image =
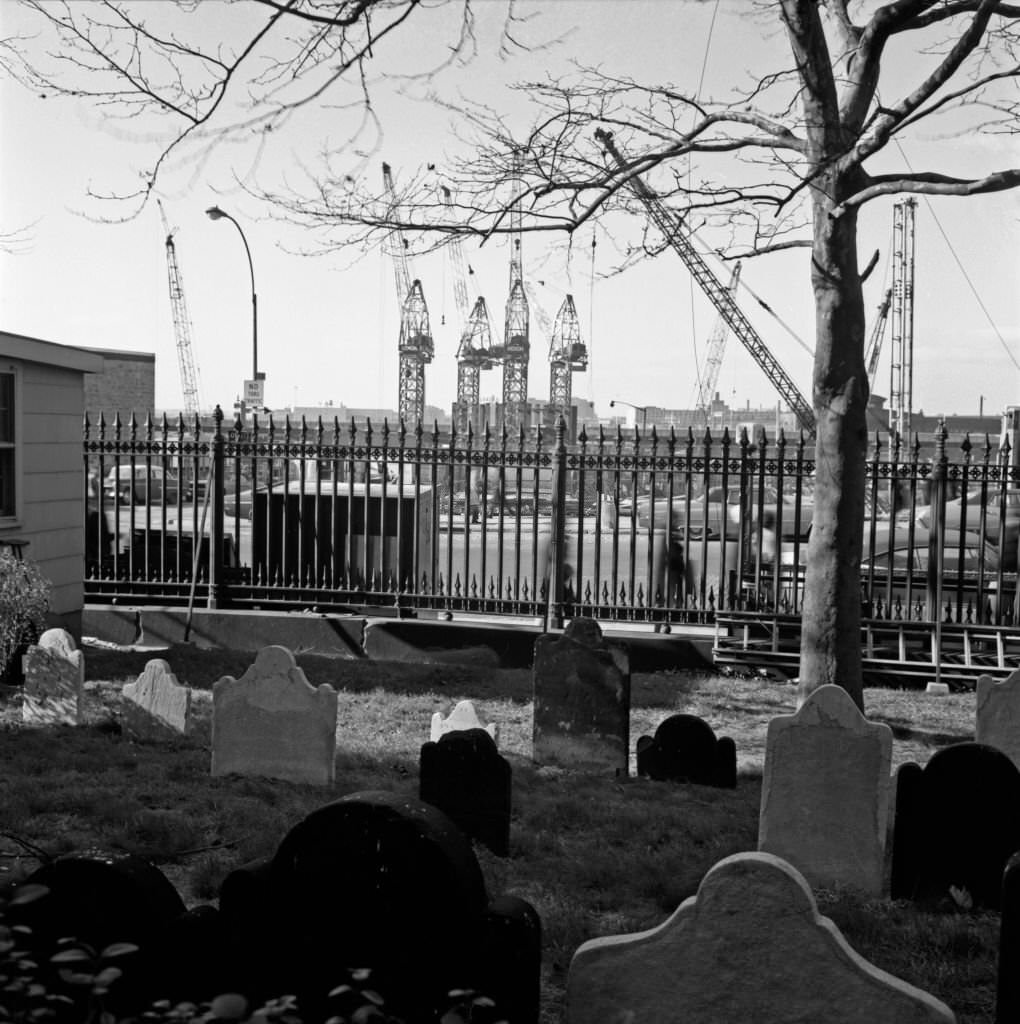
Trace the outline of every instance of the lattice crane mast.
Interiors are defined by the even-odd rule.
[[[162,203],[157,200],[164,229],[170,299],[184,403],[184,412],[190,418],[199,413],[200,401],[197,374],[193,357],[191,338],[191,323],[187,309],[180,270],[177,260],[173,234],[169,226]]]
[[[393,261],[400,317],[398,384],[398,414],[403,423],[412,427],[423,421],[425,410],[425,367],[434,358],[434,341],[431,333],[429,315],[420,280],[412,277],[408,246],[399,228],[393,227],[387,239],[387,251]],[[383,166],[384,185],[390,201],[389,212],[392,220],[397,221],[397,204],[391,169],[384,161]]]
[[[572,389],[572,376],[574,372],[586,370],[588,361],[587,350],[581,338],[580,323],[572,295],[567,294],[557,314],[551,334],[549,355],[550,365],[550,404],[555,415],[562,416],[568,425],[571,421]]]
[[[892,329],[891,334],[892,348],[889,429],[903,438],[909,437],[911,423],[913,360],[913,339],[914,257],[915,241],[914,218],[916,200],[909,197],[894,203],[894,212]]]
[[[868,344],[865,361],[870,392],[874,387],[885,331],[893,293],[893,288],[888,288],[882,302],[878,308],[877,317]]]
[[[712,403],[714,399],[730,329],[727,320],[720,313],[708,343],[703,371],[695,402],[695,408],[701,410],[705,417],[706,424],[710,424]],[[733,269],[727,291],[731,298],[735,299],[741,271],[741,264],[738,260]]]
[[[460,239],[455,234],[449,244],[454,268],[454,296],[462,328],[457,354],[457,397],[453,412],[454,424],[459,434],[464,434],[472,422],[477,427],[478,410],[480,403],[480,371],[492,369],[498,356],[492,344],[492,329],[485,298],[479,295],[471,308],[468,290],[466,264]],[[444,202],[448,209],[452,207],[452,198],[449,188],[442,186]]]
[[[629,184],[648,211],[650,218],[656,224],[730,328],[762,369],[781,397],[794,413],[802,429],[813,435],[816,429],[816,422],[812,407],[770,351],[727,290],[715,276],[701,255],[684,235],[681,218],[667,209],[659,198],[638,175],[629,178]],[[594,136],[621,169],[627,165],[615,145],[611,133],[597,128]]]
[[[521,195],[522,160],[520,150],[516,150],[513,159],[513,173],[516,191],[510,210],[510,258],[509,293],[505,309],[504,342],[502,355],[503,371],[503,393],[504,425],[510,433],[518,431],[526,419],[528,381],[528,366],[530,355],[530,311],[523,281]]]

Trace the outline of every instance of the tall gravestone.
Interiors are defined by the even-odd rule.
[[[24,685],[22,701],[22,721],[26,724],[80,724],[82,720],[82,702],[84,686],[84,658],[70,633],[60,628],[45,630],[36,645],[31,645],[23,657]]]
[[[773,718],[768,725],[759,825],[758,849],[791,862],[815,887],[846,885],[873,894],[882,892],[889,802],[892,731],[886,724],[868,722],[844,688],[829,684],[813,690],[797,713]]]
[[[607,643],[594,619],[577,618],[570,621],[562,636],[544,635],[536,639],[533,672],[533,757],[537,763],[593,771],[602,771],[625,777],[629,772],[630,671],[627,650],[623,645]]]
[[[122,689],[124,726],[130,734],[143,739],[164,739],[189,734],[192,730],[191,689],[179,684],[168,662],[163,659],[153,659],[147,662],[144,670],[135,681],[124,685]]]
[[[420,752],[419,799],[440,809],[469,837],[482,843],[498,856],[509,856],[512,775],[510,763],[499,754],[493,739],[483,728],[447,731],[437,741],[424,744]]]
[[[1003,875],[1001,898],[1001,913],[996,1008],[996,1024],[1013,1024],[1020,1019],[1020,852],[1010,858]]]
[[[737,763],[735,742],[728,737],[717,738],[713,729],[703,718],[689,714],[674,714],[663,720],[656,729],[654,736],[642,736],[636,741],[637,774],[659,781],[675,781],[735,789],[737,782]]]
[[[979,676],[976,686],[976,709],[975,740],[997,748],[1007,755],[1016,766],[1020,769],[1020,668],[1005,679],[999,681],[988,675]]]
[[[227,877],[220,892],[220,909],[230,933],[238,936],[245,973],[238,990],[257,999],[288,992],[297,995],[306,1021],[329,1016],[326,994],[343,980],[345,967],[369,968],[371,985],[385,997],[387,1011],[410,1024],[436,1020],[435,1012],[451,989],[473,989],[494,999],[510,1024],[535,1024],[538,1015],[541,929],[538,915],[527,901],[505,896],[490,901],[476,856],[463,833],[436,807],[398,794],[373,791],[348,795],[312,812],[286,835],[271,860],[241,868]]]
[[[281,646],[270,646],[259,651],[254,662],[240,679],[225,676],[213,685],[212,776],[232,774],[264,776],[296,782],[329,785],[334,782],[338,694],[330,685],[312,686],[288,649]]]
[[[441,712],[434,713],[431,720],[430,735],[430,742],[438,742],[442,735],[452,731],[476,729],[484,729],[498,746],[499,739],[497,723],[486,724],[481,720],[473,703],[469,700],[463,700],[458,702],[448,716],[444,717]]]
[[[896,805],[894,821],[891,894],[894,899],[952,900],[954,891],[968,894],[974,905],[994,909],[999,907],[1003,872],[1010,857],[1020,849],[1020,771],[1001,750],[975,742],[962,742],[938,750],[923,769],[912,762],[900,766],[896,778]]]
[[[879,1021],[900,1024],[952,1024],[955,1015],[943,1002],[870,964],[851,948],[831,920],[819,914],[812,892],[803,876],[783,860],[766,853],[738,853],[719,862],[705,876],[696,895],[686,900],[661,926],[640,933],[604,937],[584,942],[574,954],[567,977],[566,1024],[633,1021],[660,1024],[714,1024],[759,1021],[771,1024],[872,1024]]]

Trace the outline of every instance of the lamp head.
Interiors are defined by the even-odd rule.
[[[616,400],[610,400],[609,405],[611,408],[615,407],[616,402],[614,401]]]
[[[227,214],[217,206],[212,206],[205,211],[207,216],[212,220],[216,220],[227,217]]]

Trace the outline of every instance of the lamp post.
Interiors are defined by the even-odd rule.
[[[618,399],[612,399],[609,403],[611,408],[618,404],[625,405],[635,410],[635,412],[641,414],[641,423],[642,429],[647,429],[647,421],[648,407],[644,406],[636,405],[627,401]]]
[[[258,407],[262,407],[264,397],[261,382],[265,380],[265,373],[258,370],[258,332],[257,299],[253,263],[250,249],[244,233],[240,225],[234,217],[217,206],[213,206],[204,211],[213,220],[227,219],[238,229],[248,260],[251,279],[252,314],[252,404]]]

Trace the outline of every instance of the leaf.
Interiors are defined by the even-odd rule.
[[[30,904],[49,894],[49,888],[45,886],[37,884],[26,884],[18,887],[10,901],[10,906],[22,906]]]
[[[79,947],[75,947],[56,953],[50,958],[50,962],[58,964],[76,963],[80,963],[93,960],[91,956],[87,951]]]
[[[100,971],[95,980],[95,985],[100,986],[107,987],[123,975],[120,968],[109,966]]]
[[[237,993],[224,993],[214,998],[211,1003],[210,1008],[212,1015],[216,1018],[223,1020],[242,1020],[246,1017],[248,1005],[245,997]]]
[[[106,960],[132,954],[138,952],[139,948],[136,944],[120,942],[122,943],[115,943],[105,947],[99,954],[100,959]]]

